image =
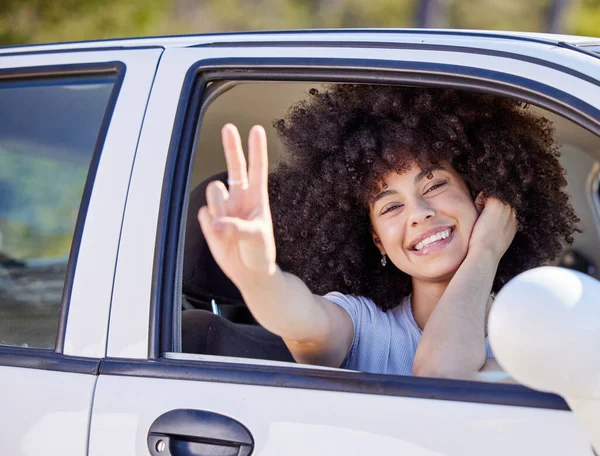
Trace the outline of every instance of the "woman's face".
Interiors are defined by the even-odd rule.
[[[450,280],[467,255],[470,236],[478,215],[475,205],[466,184],[458,172],[450,164],[444,164],[424,171],[417,164],[404,174],[391,173],[385,177],[385,185],[376,196],[370,205],[370,217],[373,229],[373,238],[378,248],[389,257],[395,266],[415,279],[437,282]]]

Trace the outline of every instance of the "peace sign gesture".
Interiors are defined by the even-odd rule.
[[[272,274],[276,269],[276,251],[267,189],[268,163],[266,133],[262,126],[254,126],[249,133],[249,168],[247,172],[240,135],[236,127],[230,123],[222,128],[222,141],[227,165],[229,191],[221,181],[212,181],[206,188],[207,205],[199,209],[198,220],[214,259],[228,277],[238,286],[249,279],[251,274]]]

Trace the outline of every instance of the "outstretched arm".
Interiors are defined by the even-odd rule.
[[[282,337],[296,361],[338,367],[342,362],[351,344],[353,336],[353,325],[349,316],[342,308],[320,296],[313,295],[308,288],[298,277],[282,271],[276,264],[276,251],[267,189],[268,163],[266,136],[264,129],[259,126],[252,127],[249,137],[249,166],[248,171],[237,127],[229,124],[222,129],[222,138],[227,165],[229,182],[229,191],[221,181],[211,182],[207,188],[207,205],[200,209],[198,217],[203,232],[215,261],[239,289],[248,307],[258,322],[270,331]]]

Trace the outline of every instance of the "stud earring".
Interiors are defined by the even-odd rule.
[[[385,254],[382,254],[381,263],[382,266],[385,267],[387,263],[387,258]]]

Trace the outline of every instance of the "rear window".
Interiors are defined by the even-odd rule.
[[[54,347],[67,265],[76,222],[91,159],[115,80],[114,76],[92,76],[42,79],[3,80],[0,84],[0,344],[47,348]]]

